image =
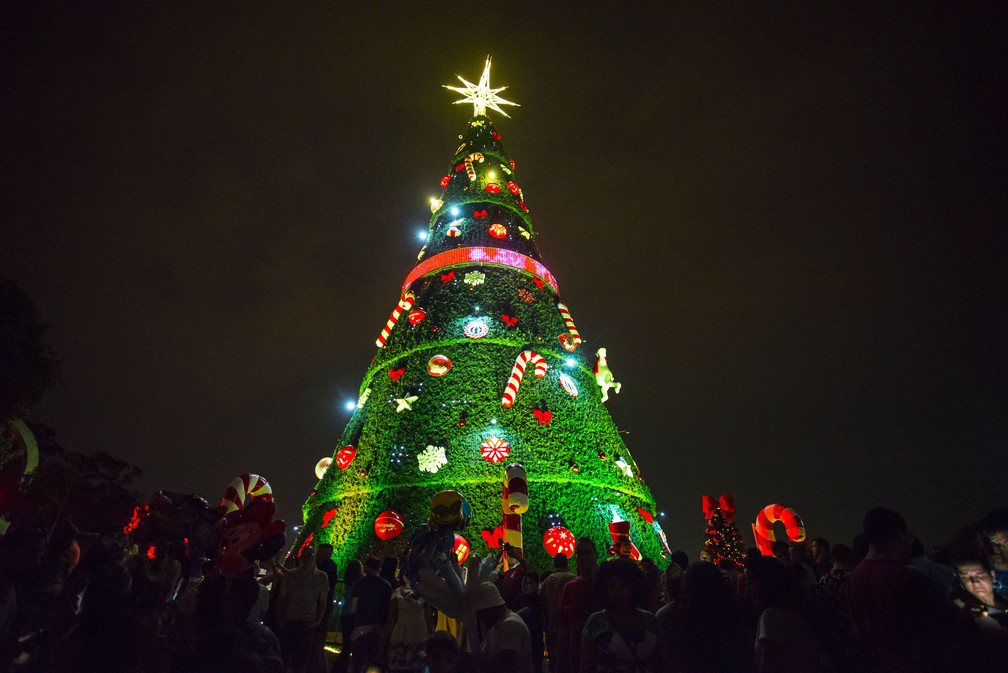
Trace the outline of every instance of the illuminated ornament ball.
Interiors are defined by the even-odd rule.
[[[517,292],[519,297],[524,301],[528,303],[533,303],[535,300],[535,298],[531,291],[525,288],[519,288]]]
[[[543,543],[548,554],[553,557],[560,552],[569,558],[574,554],[575,548],[575,538],[569,529],[562,526],[554,526],[549,528],[544,536]]]
[[[507,235],[507,229],[505,225],[498,223],[493,223],[488,229],[488,233],[493,237],[499,239],[504,239]]]
[[[491,182],[485,186],[485,191],[495,194],[500,193],[501,190],[499,185]]]
[[[337,465],[341,470],[346,470],[353,461],[356,455],[357,451],[356,447],[352,445],[348,445],[343,447],[337,452],[335,457]]]
[[[576,384],[570,376],[562,372],[559,376],[559,382],[564,390],[573,397],[578,397],[578,390]]]
[[[426,316],[426,312],[421,308],[416,308],[409,312],[408,316],[408,320],[410,324],[414,325],[418,324],[424,320]]]
[[[489,332],[489,327],[484,321],[474,320],[466,324],[463,328],[463,332],[465,336],[471,339],[479,339],[485,337]]]
[[[315,474],[318,479],[322,479],[328,469],[333,462],[331,457],[324,457],[319,460],[314,469]]]
[[[577,344],[573,340],[568,332],[565,332],[558,335],[558,340],[563,347],[570,352],[574,352],[577,348]]]
[[[400,514],[393,510],[387,510],[378,515],[374,524],[374,529],[377,536],[382,540],[389,540],[399,535],[402,531],[404,527],[404,523]]]
[[[431,357],[427,364],[427,371],[429,375],[436,377],[440,377],[448,373],[452,367],[452,361],[445,355],[438,354]]]
[[[509,454],[509,446],[506,441],[498,437],[493,437],[484,441],[481,446],[481,453],[484,459],[492,463],[503,462]]]
[[[454,536],[453,552],[455,553],[458,563],[461,564],[467,560],[470,554],[471,547],[468,541],[460,534],[456,533]]]

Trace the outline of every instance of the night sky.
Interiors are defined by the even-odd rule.
[[[1008,506],[1008,262],[1008,151],[1004,130],[1008,114],[1008,10],[1004,3],[922,6],[906,11],[836,3],[833,9],[790,3],[743,10],[711,6],[634,13],[618,2],[578,11],[513,3],[423,4],[364,11],[353,2],[298,9],[263,3],[134,3],[117,9],[5,3],[1,24],[0,270],[27,289],[47,322],[64,378],[31,413],[71,449],[109,452],[143,468],[142,490],[193,491],[215,502],[238,473],[265,474],[288,521],[298,524],[316,460],[333,452],[382,327],[421,245],[417,237],[471,110],[443,88],[459,74],[476,81],[487,53],[493,56],[492,80],[521,105],[508,120],[491,113],[517,166],[543,256],[590,349],[604,345],[623,391],[607,403],[658,502],[671,543],[695,556],[704,534],[700,495],[734,494],[743,535],[760,507],[778,501],[803,515],[810,535],[850,542],[867,507],[895,507],[930,545],[996,506]]]

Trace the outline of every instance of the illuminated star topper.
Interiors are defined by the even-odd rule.
[[[474,116],[486,115],[487,107],[500,113],[506,117],[510,117],[498,105],[504,105],[521,106],[518,104],[501,98],[497,94],[508,87],[490,88],[489,83],[489,76],[492,59],[488,56],[485,64],[485,68],[478,84],[474,84],[461,77],[457,76],[464,86],[460,87],[445,85],[443,87],[457,92],[463,95],[463,99],[454,101],[454,104],[472,103],[474,107]]]

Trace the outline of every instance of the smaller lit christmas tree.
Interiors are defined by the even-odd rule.
[[[705,533],[705,545],[704,549],[712,555],[714,562],[720,565],[723,560],[727,560],[741,567],[745,552],[744,543],[734,523],[735,508],[733,498],[727,494],[723,494],[718,501],[709,496],[703,496],[702,504],[704,513],[707,523]]]

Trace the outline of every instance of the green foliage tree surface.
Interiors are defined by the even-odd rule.
[[[344,430],[339,446],[356,447],[354,460],[342,470],[336,450],[333,463],[303,507],[305,525],[294,546],[332,542],[338,565],[371,552],[380,556],[400,553],[411,533],[426,523],[430,496],[445,489],[457,489],[472,503],[473,520],[463,534],[478,555],[487,552],[485,537],[502,524],[502,487],[506,465],[519,462],[527,470],[530,508],[523,518],[525,555],[537,566],[549,566],[542,539],[549,526],[564,525],[577,537],[589,536],[602,551],[612,544],[607,525],[618,519],[632,522],[631,538],[642,554],[659,560],[668,553],[650,492],[602,401],[594,373],[595,354],[583,344],[571,353],[561,340],[572,338],[559,308],[555,282],[542,263],[521,187],[516,183],[515,168],[488,116],[472,117],[442,181],[441,200],[434,204],[426,244],[405,288],[415,296],[413,321],[404,310],[369,367],[360,386],[361,401]],[[545,358],[548,370],[538,379],[529,363],[511,407],[504,407],[501,400],[517,357],[529,349]],[[385,542],[374,531],[374,519],[386,509],[398,512],[404,521],[403,534]],[[507,442],[510,454],[501,462],[491,463],[481,455],[481,444],[495,437]],[[447,463],[425,472],[417,456],[429,447],[444,447]],[[440,377],[427,372],[432,356],[446,356],[452,368]],[[415,396],[408,409],[397,401]]]

